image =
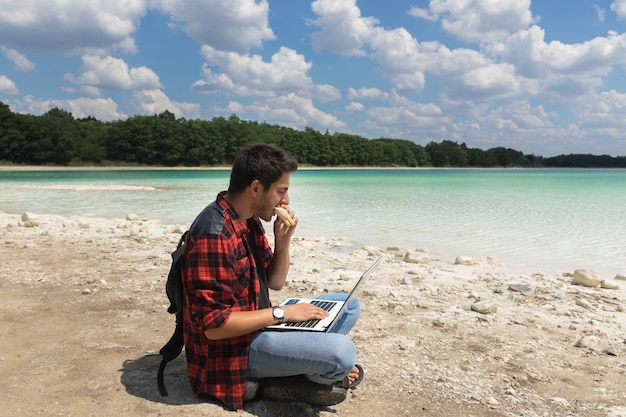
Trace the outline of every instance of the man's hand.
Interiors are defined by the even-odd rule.
[[[301,322],[311,320],[321,320],[328,317],[329,313],[327,311],[320,308],[312,304],[304,303],[297,304],[288,305],[284,306],[280,306],[285,310],[285,322]]]

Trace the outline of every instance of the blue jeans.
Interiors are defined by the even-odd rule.
[[[357,298],[352,298],[342,315],[327,332],[323,333],[300,331],[264,331],[255,336],[251,342],[249,355],[248,372],[247,377],[252,378],[281,377],[299,375],[304,375],[313,382],[325,384],[341,381],[353,368],[356,362],[356,348],[354,344],[346,335],[351,328],[356,324],[360,314],[360,304]],[[348,297],[344,292],[335,294],[326,294],[314,298],[343,301]]]

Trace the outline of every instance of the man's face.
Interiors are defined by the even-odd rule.
[[[284,173],[279,180],[273,183],[268,189],[263,192],[260,204],[256,214],[265,221],[270,221],[274,214],[274,207],[289,204],[289,198],[288,191],[290,183],[290,173]]]

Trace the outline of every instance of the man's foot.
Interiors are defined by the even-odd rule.
[[[347,396],[347,392],[344,388],[332,385],[317,384],[302,376],[294,376],[296,377],[272,378],[268,378],[265,382],[263,389],[263,398],[278,401],[292,401],[304,402],[315,405],[328,406],[339,404],[345,400]]]
[[[364,371],[361,365],[356,364],[350,373],[341,381],[333,385],[346,389],[355,389],[360,383],[363,379],[364,375]]]

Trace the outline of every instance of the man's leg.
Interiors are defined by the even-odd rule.
[[[250,346],[248,376],[252,378],[277,377],[304,375],[313,382],[327,384],[340,381],[352,371],[356,360],[356,349],[353,343],[346,335],[358,320],[360,313],[360,302],[355,298],[350,300],[342,315],[326,333],[290,331],[285,332],[273,331],[262,332],[254,337]],[[344,293],[318,295],[314,298],[338,301],[345,301],[348,295]]]

